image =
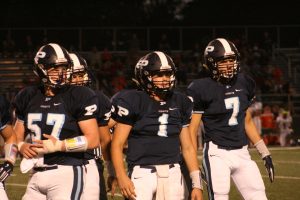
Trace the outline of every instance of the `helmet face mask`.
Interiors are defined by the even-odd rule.
[[[231,79],[236,75],[238,66],[237,59],[234,57],[227,57],[229,58],[224,58],[224,59],[218,62],[217,63],[218,75],[219,73],[220,78],[229,79]]]
[[[44,85],[53,88],[59,88],[66,84],[68,75],[67,74],[68,68],[69,70],[72,64],[72,63],[67,51],[65,48],[57,44],[53,43],[49,43],[49,44],[42,46],[38,51],[34,59],[34,72],[40,79]]]
[[[216,81],[221,83],[226,84],[230,83],[237,75],[239,71],[240,63],[240,55],[234,44],[230,41],[222,38],[217,38],[209,43],[205,50],[204,55],[204,61],[206,66],[209,70],[212,78]]]
[[[155,94],[156,95],[164,98],[166,96],[172,92],[175,87],[176,79],[175,75],[176,71],[175,65],[172,60],[168,55],[162,52],[156,51],[148,54],[142,57],[137,63],[135,67],[135,78],[141,88],[147,92],[151,95]]]
[[[56,66],[49,69],[48,69],[46,73],[49,81],[51,84],[52,85],[56,86],[56,88],[59,84],[60,86],[65,84],[67,79],[67,66],[63,65],[59,65],[61,66]]]
[[[89,86],[91,83],[91,79],[89,77],[88,73],[85,71],[72,71],[71,73],[71,77],[70,84],[74,85],[85,86]]]

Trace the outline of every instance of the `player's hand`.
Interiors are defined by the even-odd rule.
[[[48,140],[52,141],[53,144],[55,144],[58,139],[51,135],[45,134],[43,134],[43,137],[47,139],[46,140]],[[43,140],[44,142],[45,140],[33,139],[33,141],[34,143],[43,144]]]
[[[114,197],[115,192],[118,185],[117,179],[115,177],[111,176],[110,175],[107,179],[108,192],[111,192],[111,196]]]
[[[274,175],[275,173],[273,164],[272,160],[271,155],[267,155],[269,156],[266,156],[263,158],[265,167],[266,167],[269,177],[270,181],[271,181],[271,184],[274,180]]]
[[[203,199],[202,190],[198,189],[199,188],[194,188],[191,193],[191,200],[202,200]]]
[[[47,154],[59,151],[63,151],[64,148],[65,150],[65,146],[63,141],[61,141],[53,136],[52,135],[44,134],[43,135],[44,138],[45,136],[46,140],[34,140],[35,143],[40,144],[41,144],[43,148],[36,149],[40,155]]]
[[[134,190],[135,188],[133,183],[129,178],[127,175],[125,175],[118,178],[118,184],[121,192],[124,197],[129,199],[134,200],[136,198],[136,194]]]
[[[13,164],[8,161],[6,161],[2,164],[0,164],[0,182],[2,182],[6,180],[9,175],[10,175],[13,170]]]
[[[43,145],[41,144],[33,144],[24,142],[19,150],[19,151],[23,156],[24,157],[28,159],[33,158],[37,156],[39,151],[38,150],[38,149],[42,149],[43,147]]]

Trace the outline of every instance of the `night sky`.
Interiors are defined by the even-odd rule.
[[[174,4],[168,3],[155,9],[150,16],[145,16],[141,0],[87,0],[83,1],[59,0],[45,1],[23,0],[2,0],[0,4],[1,8],[0,17],[0,28],[15,27],[76,27],[99,26],[215,26],[238,25],[296,25],[300,24],[300,8],[297,4],[297,1],[280,1],[280,3],[275,3],[272,1],[261,0],[249,1],[224,1],[219,0],[211,1],[195,0],[184,8],[181,13],[184,17],[182,21],[174,20],[171,14],[174,10]]]

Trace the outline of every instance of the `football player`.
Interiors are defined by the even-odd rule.
[[[4,182],[12,172],[13,171],[13,167],[16,160],[16,156],[18,151],[16,143],[16,136],[10,123],[11,123],[11,116],[9,112],[9,103],[4,96],[0,95],[0,131],[1,135],[3,138],[5,143],[4,146],[4,150],[5,156],[4,161],[0,166],[0,196],[1,200],[8,200],[8,198],[4,189]]]
[[[21,153],[25,158],[22,161],[20,167],[22,172],[26,172],[32,169],[33,173],[29,181],[23,200],[39,199],[80,199],[83,189],[85,177],[85,168],[86,160],[83,153],[88,149],[93,149],[99,146],[99,137],[96,116],[98,109],[97,97],[93,91],[86,87],[80,86],[75,86],[67,84],[67,73],[72,64],[69,54],[65,48],[55,43],[50,43],[41,47],[36,54],[34,61],[34,71],[41,80],[41,86],[32,86],[26,87],[19,92],[14,99],[13,104],[17,118],[15,129],[19,141],[18,146]],[[33,144],[27,143],[23,141],[25,133],[31,134]]]
[[[107,195],[103,172],[104,168],[102,158],[102,154],[108,166],[108,179],[110,180],[114,174],[112,166],[110,159],[110,153],[111,135],[109,130],[108,123],[110,119],[111,111],[111,103],[109,98],[100,91],[96,90],[95,92],[98,98],[98,107],[99,111],[97,115],[98,127],[99,127],[100,147],[93,150],[90,150],[85,153],[85,157],[89,160],[89,164],[86,165],[87,169],[87,175],[83,195],[83,199],[97,199],[105,200],[107,199]],[[76,53],[69,53],[70,56],[73,62],[70,83],[76,85],[80,85],[84,86],[91,87],[92,81],[92,75],[88,68],[87,62],[83,57]],[[99,189],[99,182],[100,184],[100,192]],[[99,176],[95,175],[99,174]]]
[[[269,173],[270,182],[274,182],[274,169],[270,153],[257,131],[248,109],[255,95],[255,82],[248,76],[239,72],[240,62],[240,55],[234,44],[229,40],[222,38],[218,38],[210,41],[204,52],[205,67],[207,68],[210,76],[205,78],[195,80],[188,86],[187,93],[189,97],[193,100],[194,106],[190,127],[190,131],[194,147],[196,148],[196,142],[197,130],[202,119],[205,131],[204,138],[203,163],[208,189],[209,199],[222,200],[227,200],[230,188],[230,176],[245,200],[256,199],[262,200],[267,199],[263,180],[256,164],[251,158],[248,151],[248,139],[254,144],[261,156]]]
[[[176,69],[171,57],[162,52],[156,51],[143,56],[137,63],[135,67],[135,80],[141,89],[130,89],[121,91],[115,95],[112,99],[113,106],[112,117],[117,123],[114,129],[111,151],[112,155],[112,160],[116,171],[116,175],[121,192],[125,198],[140,200],[151,199],[186,199],[184,192],[185,186],[181,172],[179,163],[181,160],[181,150],[188,167],[193,184],[192,199],[202,199],[202,187],[199,169],[195,151],[191,143],[188,127],[191,115],[192,107],[192,103],[184,94],[174,91]],[[123,159],[123,147],[128,138],[127,162],[129,174],[127,175],[125,169]]]

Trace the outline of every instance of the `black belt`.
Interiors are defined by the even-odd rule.
[[[227,146],[217,145],[219,149],[232,150],[242,149],[244,147],[242,146],[236,146],[238,147],[231,146]]]
[[[44,167],[34,167],[33,170],[39,172],[43,172],[44,171],[56,169],[59,167],[57,166],[46,166]]]
[[[149,169],[151,169],[151,173],[155,173],[157,171],[155,167],[156,166],[150,165],[141,165],[140,168]],[[175,164],[170,164],[169,167],[170,170],[172,168],[175,167]]]

